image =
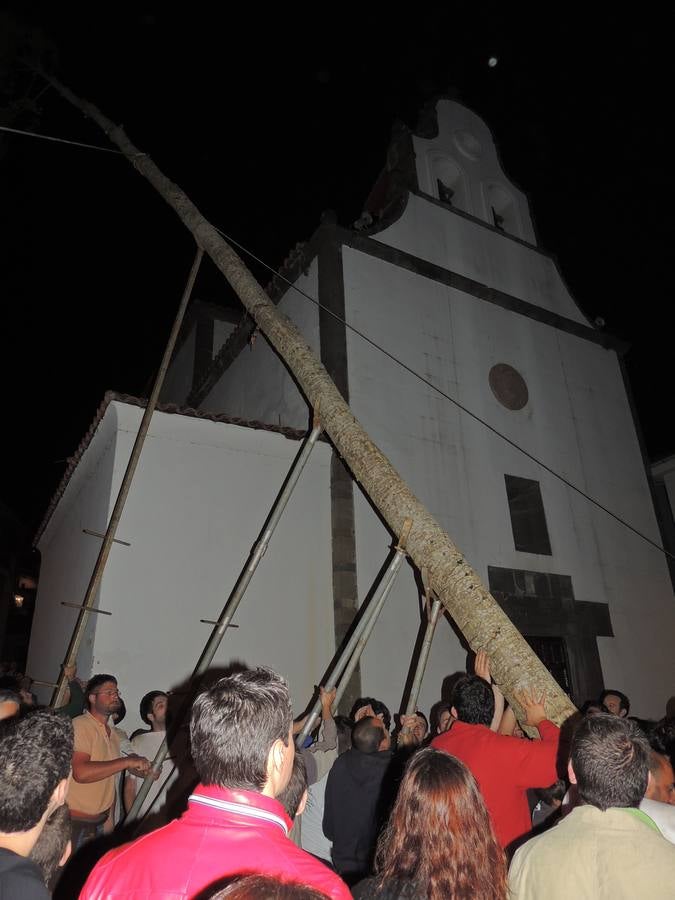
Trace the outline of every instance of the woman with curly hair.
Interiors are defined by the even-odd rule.
[[[504,854],[495,838],[489,815],[475,780],[463,763],[444,752],[429,748],[416,753],[409,762],[388,824],[378,843],[376,858],[376,876],[359,883],[353,890],[354,900],[401,900],[411,898],[436,900],[504,900],[507,896],[507,874]]]

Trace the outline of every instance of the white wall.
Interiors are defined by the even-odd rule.
[[[174,687],[190,674],[212,629],[198,620],[217,618],[259,532],[300,445],[278,434],[156,412],[118,531],[132,546],[114,551],[106,569],[101,590],[101,605],[115,614],[98,622],[92,670],[117,673],[128,711],[125,726],[130,730],[139,725],[138,704],[145,691]],[[334,650],[330,528],[329,447],[322,443],[317,445],[234,620],[241,626],[228,632],[213,664],[222,666],[234,658],[271,666],[287,676],[297,708],[303,708]],[[112,490],[114,499],[143,410],[117,402],[113,403],[118,425]],[[59,561],[51,559],[41,581],[41,591],[48,591]],[[52,527],[59,546],[67,548],[72,537]],[[84,565],[68,574],[71,580],[84,577]],[[99,491],[93,478],[88,481],[89,491]]]
[[[416,195],[409,195],[405,211],[397,221],[376,235],[375,239],[390,246],[400,249],[435,264],[585,325],[590,324],[571,297],[552,258],[533,248],[522,244]]]
[[[608,602],[616,637],[599,641],[605,681],[627,691],[640,715],[660,715],[675,678],[675,655],[671,651],[675,622],[675,606],[665,561],[658,553],[489,431],[348,331],[350,395],[354,413],[420,499],[440,521],[487,584],[488,565],[571,575],[577,601]],[[634,428],[615,353],[349,249],[343,249],[347,320],[521,446],[657,541],[659,535]],[[539,480],[551,539],[552,557],[515,551],[503,478],[505,473]],[[384,628],[375,635],[364,659],[364,685],[386,686],[380,660],[405,659],[415,618],[415,593],[411,581],[396,591]],[[380,560],[386,533],[365,504],[357,504],[358,567],[360,594]],[[529,403],[518,413],[500,406],[489,387],[488,372],[495,363],[510,363],[525,377],[530,393]],[[448,634],[446,664],[430,670],[424,685],[428,695],[438,700],[441,676],[462,665],[464,656]]]
[[[77,609],[61,606],[62,601],[81,604],[101,545],[101,539],[83,533],[84,528],[104,534],[109,513],[110,489],[115,453],[116,431],[116,415],[113,407],[109,406],[42,535],[37,546],[41,554],[41,567],[26,670],[37,680],[52,682],[57,680],[78,613]],[[90,673],[95,629],[101,616],[91,614],[80,654],[79,674],[86,679]],[[36,686],[39,702],[50,702],[52,688]],[[111,553],[112,558],[122,551],[116,544]],[[124,540],[124,531],[117,535]]]
[[[201,410],[303,429],[309,427],[310,415],[308,405],[283,364],[261,333],[254,344],[244,349],[200,405]],[[279,309],[291,319],[315,353],[320,356],[319,320],[318,307],[290,287],[279,304]],[[296,282],[296,286],[318,300],[317,260],[313,259],[307,276],[301,275]]]

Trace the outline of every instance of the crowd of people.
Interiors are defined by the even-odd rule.
[[[163,690],[149,691],[139,704],[144,727],[128,736],[120,727],[125,708],[116,676],[98,672],[84,684],[70,668],[66,701],[59,710],[39,709],[25,675],[5,669],[0,679],[0,891],[2,900],[79,896],[84,900],[220,898],[393,900],[399,898],[503,900],[575,898],[670,897],[675,894],[675,720],[671,707],[658,723],[631,718],[628,696],[617,690],[604,691],[567,724],[568,738],[546,717],[545,698],[527,690],[516,697],[521,723],[492,680],[487,655],[478,653],[472,672],[455,679],[448,703],[438,702],[430,712],[396,717],[375,697],[358,698],[348,717],[332,716],[335,691],[320,689],[321,719],[300,750],[294,744],[305,720],[294,721],[286,681],[270,669],[237,667],[199,691],[190,708],[188,742],[184,728],[171,728],[170,754],[157,772],[152,762],[166,735],[173,699]],[[152,785],[130,830],[122,824],[145,780]]]

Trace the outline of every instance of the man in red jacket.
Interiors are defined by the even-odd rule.
[[[106,854],[93,869],[80,896],[80,900],[117,900],[146,897],[156,900],[189,900],[223,878],[239,874],[261,873],[308,885],[337,900],[346,900],[352,896],[341,878],[287,838],[292,824],[277,798],[290,780],[294,756],[291,707],[286,682],[273,671],[261,668],[237,672],[222,679],[198,696],[192,708],[190,731],[193,760],[201,781],[190,797],[187,811],[168,825]]]
[[[560,733],[558,727],[546,719],[542,696],[539,700],[525,693],[519,698],[526,711],[526,724],[538,728],[542,740],[531,741],[495,733],[489,729],[494,711],[494,697],[490,685],[480,677],[468,676],[456,684],[452,697],[452,714],[457,720],[450,729],[433,740],[431,746],[451,754],[465,763],[476,779],[491,817],[497,838],[504,849],[532,829],[526,790],[533,787],[547,787],[557,780],[556,761]]]

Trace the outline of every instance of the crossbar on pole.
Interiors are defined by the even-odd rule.
[[[326,689],[331,690],[340,681],[334,704],[338,703],[354,670],[377,619],[383,607],[406,553],[405,546],[412,523],[411,519],[406,519],[394,556],[385,573],[379,587],[368,608],[357,624],[342,652],[326,678]],[[315,726],[322,705],[318,697],[307,717],[302,728],[296,739],[296,746],[300,748]]]
[[[147,403],[106,531],[75,625],[55,691],[50,706],[57,707],[62,703],[66,685],[65,669],[76,664],[78,653],[95,599],[123,511],[128,494],[156,405],[160,394],[199,269],[203,255],[202,247],[198,247],[155,381]]]
[[[228,599],[193,672],[191,682],[199,679],[209,667],[257,567],[266,551],[270,540],[322,430],[318,410],[314,416],[313,427],[299,454],[295,459],[281,491],[275,501],[261,535],[254,546],[247,563],[240,575]],[[153,776],[147,776],[144,781],[125,820],[132,823],[138,816],[141,807],[153,783]],[[168,753],[169,735],[167,732],[155,756],[152,765],[153,770],[159,771]],[[184,702],[177,716],[175,729],[179,728],[187,709],[188,702]]]
[[[98,614],[111,616],[113,612],[104,610],[97,608],[88,608],[88,612],[94,614]],[[84,606],[80,604],[61,601],[61,605],[81,610],[85,608]]]
[[[105,538],[105,534],[101,533],[88,529],[82,529],[82,532],[88,535],[101,538]],[[117,543],[121,545],[129,547],[131,546],[130,542],[124,541],[120,539],[114,538],[112,543]]]

